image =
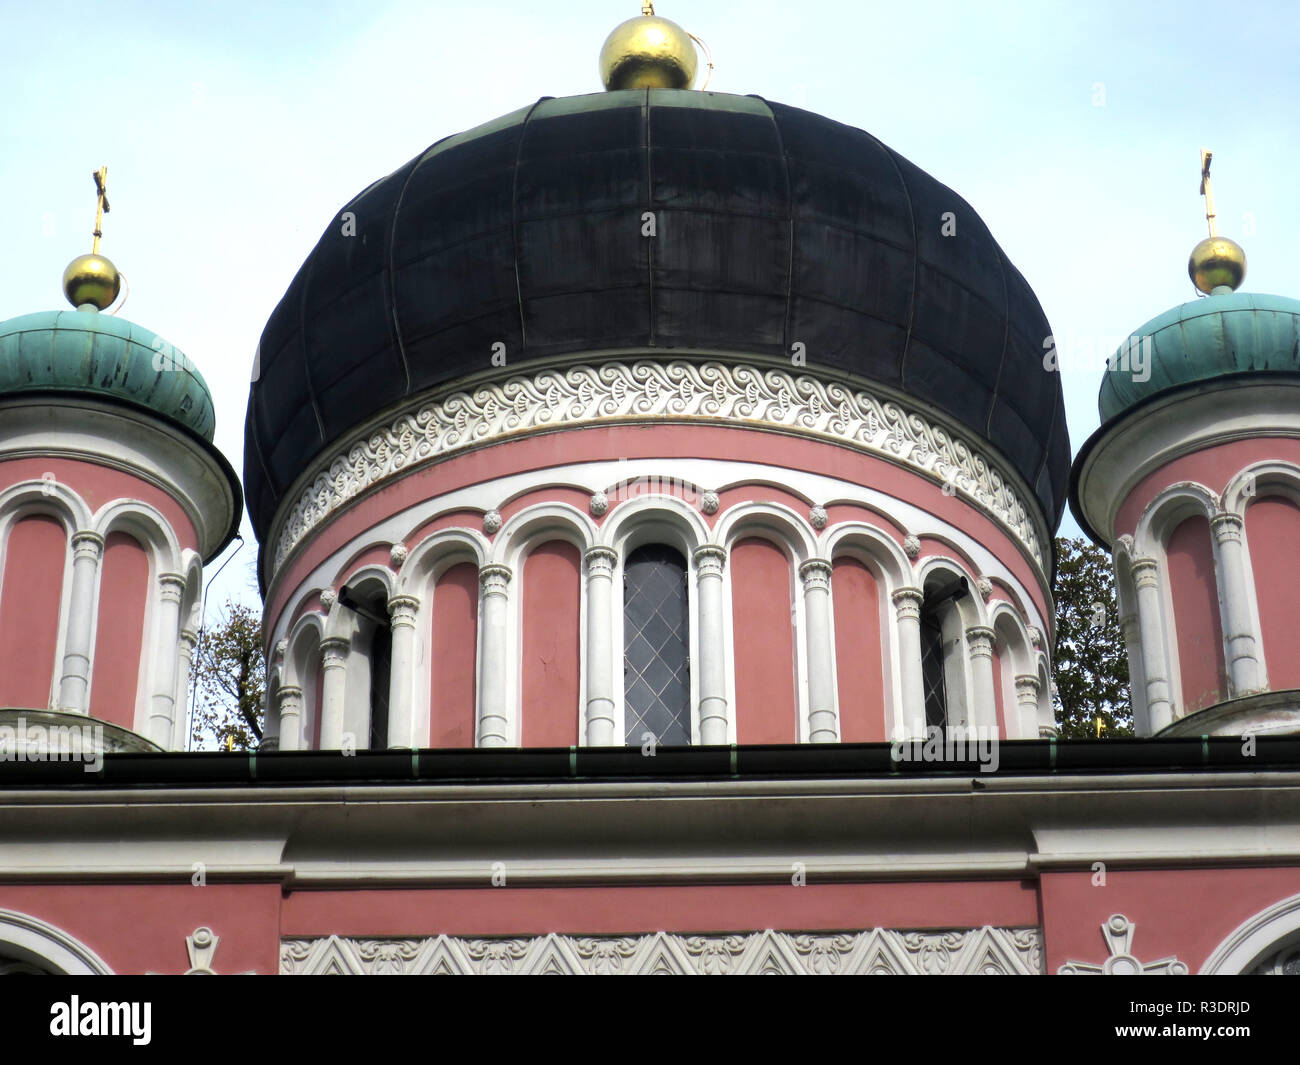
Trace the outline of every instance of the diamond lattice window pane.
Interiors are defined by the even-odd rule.
[[[690,744],[690,702],[688,604],[685,561],[680,553],[664,545],[645,545],[630,554],[624,568],[625,742],[639,746],[648,731],[662,744]]]

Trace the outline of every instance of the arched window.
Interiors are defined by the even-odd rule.
[[[382,750],[388,747],[388,725],[391,678],[392,637],[385,592],[366,586],[359,590],[345,585],[339,592],[339,603],[354,613],[356,628],[352,646],[363,653],[368,672],[369,704],[368,749]]]
[[[967,579],[959,577],[948,581],[940,580],[926,585],[920,620],[922,671],[926,725],[943,728],[966,723],[961,708],[961,649],[962,627],[956,601],[968,595]]]
[[[691,743],[687,567],[681,553],[666,545],[654,544],[636,548],[627,558],[624,568],[624,646],[625,742],[630,745],[642,745],[646,732],[653,735],[657,743],[668,745]]]

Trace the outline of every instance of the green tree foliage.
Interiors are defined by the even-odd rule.
[[[1101,738],[1133,735],[1127,654],[1118,619],[1112,560],[1104,550],[1082,539],[1060,538],[1056,542],[1058,563],[1055,588],[1056,608],[1056,641],[1053,659],[1055,674],[1056,713],[1062,736],[1074,738],[1097,738],[1097,719],[1102,719]]]
[[[255,609],[228,600],[217,624],[206,627],[197,644],[194,669],[195,699],[192,733],[196,746],[246,751],[255,749],[261,741],[265,684],[265,665],[261,616]]]

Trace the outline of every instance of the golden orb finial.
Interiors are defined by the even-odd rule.
[[[1197,289],[1206,294],[1217,294],[1218,290],[1225,288],[1233,292],[1242,284],[1246,271],[1246,258],[1244,250],[1236,242],[1222,236],[1214,236],[1201,240],[1194,248],[1189,258],[1188,272]]]
[[[1219,294],[1222,290],[1235,291],[1241,284],[1246,272],[1246,256],[1240,245],[1230,239],[1218,235],[1210,173],[1213,152],[1201,148],[1201,171],[1200,194],[1205,198],[1206,218],[1209,235],[1195,246],[1189,258],[1188,272],[1196,288],[1206,295]]]
[[[119,271],[107,257],[93,253],[77,256],[63,272],[63,290],[69,302],[77,308],[90,304],[101,310],[108,308],[117,298],[121,287],[121,277]]]
[[[107,166],[91,173],[96,189],[97,206],[91,253],[76,257],[63,272],[63,287],[65,296],[73,306],[79,308],[89,304],[103,311],[115,301],[121,289],[121,275],[112,262],[106,257],[99,254],[103,215],[111,210],[107,196]]]
[[[698,57],[691,35],[672,21],[655,15],[652,3],[644,2],[642,6],[642,15],[623,22],[609,34],[600,52],[599,67],[603,84],[607,90],[646,88],[690,89],[694,84],[698,66]]]

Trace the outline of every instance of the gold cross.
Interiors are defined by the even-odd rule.
[[[1200,194],[1205,198],[1206,208],[1206,217],[1210,238],[1217,236],[1217,229],[1214,209],[1210,176],[1210,169],[1212,158],[1212,152],[1201,148],[1201,171]]]
[[[97,206],[95,227],[93,233],[93,240],[92,253],[97,254],[99,249],[99,242],[102,236],[102,221],[103,215],[111,210],[107,196],[106,180],[108,167],[104,166],[92,173],[97,193]]]

